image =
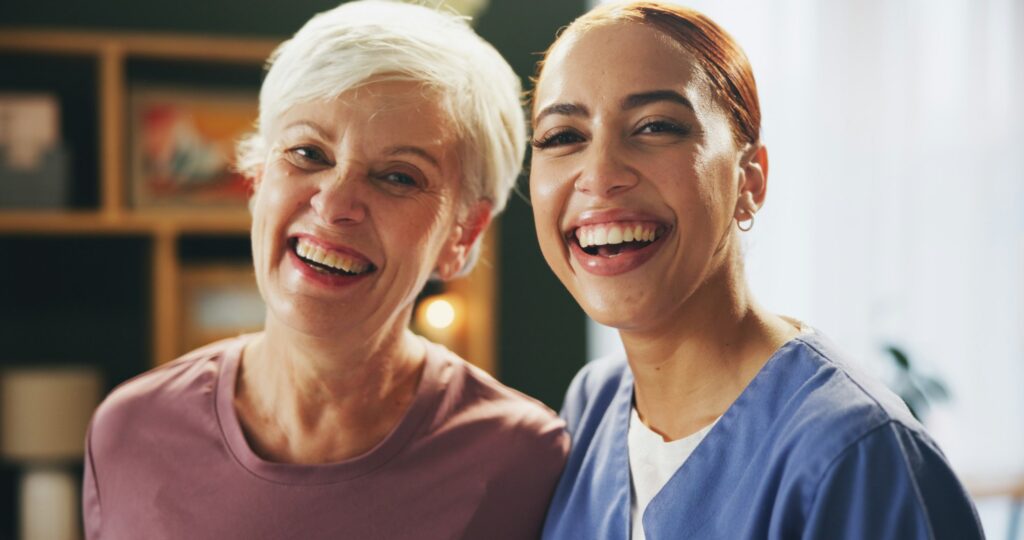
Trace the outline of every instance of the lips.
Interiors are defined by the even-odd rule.
[[[332,273],[352,275],[362,274],[373,269],[373,265],[368,260],[361,256],[347,251],[342,251],[320,243],[306,237],[295,237],[292,241],[292,247],[298,257],[311,266]]]
[[[586,272],[601,276],[613,276],[628,272],[641,266],[655,254],[662,244],[662,239],[671,231],[669,226],[657,220],[623,211],[606,211],[602,212],[584,213],[565,234],[571,256]]]
[[[576,229],[574,233],[576,240],[582,248],[596,251],[602,248],[610,254],[618,253],[620,247],[627,250],[638,246],[642,246],[655,240],[658,235],[659,225],[652,222],[612,222],[592,225],[585,225]]]
[[[351,248],[329,243],[308,235],[297,235],[288,239],[289,255],[294,265],[302,274],[316,282],[329,285],[345,285],[358,280],[376,271],[377,267],[366,256]]]

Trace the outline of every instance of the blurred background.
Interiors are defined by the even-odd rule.
[[[819,328],[898,392],[925,422],[975,496],[990,538],[1024,538],[1020,525],[1024,478],[1024,186],[1019,150],[1024,130],[1024,3],[1017,0],[835,0],[696,0],[688,3],[720,22],[745,47],[758,79],[771,166],[768,202],[745,241],[751,286],[762,304]],[[231,142],[252,123],[263,62],[275,45],[336,1],[257,2],[181,0],[173,4],[124,1],[12,0],[0,4],[0,302],[0,538],[15,538],[26,519],[18,508],[43,509],[77,493],[84,422],[98,398],[123,381],[208,341],[259,328],[263,309],[251,276],[244,185],[228,171]],[[446,344],[509,384],[558,408],[569,380],[586,360],[619,347],[615,333],[589,322],[542,262],[526,198],[514,196],[488,239],[482,262],[469,278],[446,286],[428,285],[416,314],[416,330]],[[528,77],[557,30],[592,5],[584,0],[465,0],[448,4],[473,17],[476,30],[502,52],[529,87]]]

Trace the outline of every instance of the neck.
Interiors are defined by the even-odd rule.
[[[311,336],[285,326],[268,314],[266,330],[244,350],[236,389],[235,404],[250,443],[259,454],[276,461],[300,463],[322,463],[340,461],[366,452],[386,437],[402,417],[416,392],[425,356],[425,347],[403,324],[390,325],[393,329],[357,339],[351,334],[339,333],[333,336]]]
[[[742,392],[778,347],[796,335],[798,330],[778,316],[765,312],[751,298],[738,265],[726,265],[724,270],[713,275],[668,318],[655,327],[639,330],[622,331],[621,335],[635,379],[635,397],[637,410],[644,423],[669,441],[695,433],[721,416]]]

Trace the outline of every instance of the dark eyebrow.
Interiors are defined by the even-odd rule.
[[[654,90],[656,91],[644,92],[630,95],[623,99],[621,107],[625,110],[636,108],[653,103],[664,101],[676,103],[684,106],[693,111],[694,107],[688,99],[676,91],[670,90]]]
[[[552,114],[559,114],[567,116],[577,116],[588,117],[590,113],[586,107],[577,103],[556,103],[546,107],[539,112],[534,120],[534,124],[539,123],[541,119]]]
[[[405,145],[403,146],[397,146],[388,148],[385,153],[390,156],[405,154],[412,154],[418,156],[427,161],[440,171],[441,167],[439,161],[430,153],[426,150],[417,146]]]
[[[647,92],[632,94],[622,100],[622,109],[627,110],[636,108],[656,102],[666,101],[682,105],[693,111],[695,110],[691,102],[681,94],[673,90],[656,90]],[[588,117],[590,113],[586,107],[577,103],[556,103],[546,107],[539,112],[534,120],[534,124],[539,123],[541,119],[552,114],[559,114],[569,116],[577,116]]]

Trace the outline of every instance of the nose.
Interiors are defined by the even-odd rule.
[[[590,147],[581,172],[574,184],[576,191],[586,194],[599,197],[610,197],[627,191],[636,185],[639,179],[636,171],[625,163],[620,149],[616,148],[614,144],[592,144]]]
[[[325,172],[324,176],[310,201],[311,207],[320,219],[326,224],[356,224],[361,222],[366,218],[367,210],[363,196],[363,187],[365,183],[366,173],[361,166],[352,162],[339,162],[330,173]]]

